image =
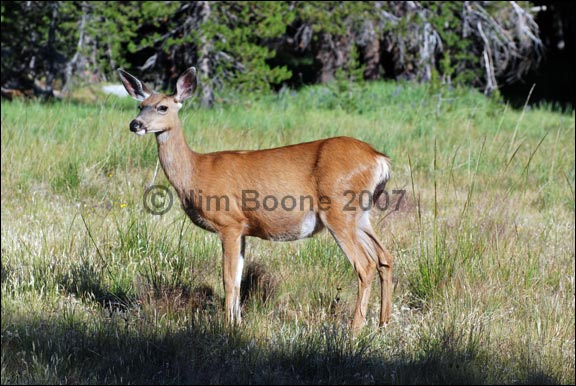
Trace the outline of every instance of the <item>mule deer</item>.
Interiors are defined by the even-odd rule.
[[[378,270],[381,284],[381,302],[380,325],[388,323],[391,311],[392,275],[393,257],[377,239],[370,222],[370,203],[376,202],[390,176],[390,162],[387,156],[375,150],[367,143],[348,137],[337,137],[265,150],[243,151],[225,151],[203,154],[192,151],[187,144],[178,114],[183,102],[194,94],[197,83],[195,67],[191,67],[181,74],[177,81],[175,94],[170,96],[153,92],[141,81],[119,68],[120,77],[128,93],[139,102],[140,113],[130,124],[130,130],[139,135],[154,133],[156,137],[159,159],[165,174],[177,193],[183,208],[194,224],[219,236],[223,250],[223,273],[226,319],[231,324],[240,323],[241,315],[239,290],[244,262],[245,237],[249,236],[278,241],[290,241],[310,237],[326,227],[351,262],[358,277],[359,286],[352,326],[354,332],[358,331],[364,323],[372,280]],[[216,197],[224,203],[211,208],[210,201],[199,198],[199,192],[205,197]]]

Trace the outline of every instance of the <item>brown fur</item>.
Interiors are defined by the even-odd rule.
[[[138,79],[120,70],[121,77],[130,95],[141,101],[141,112],[131,124],[131,130],[141,133],[156,132],[160,163],[168,179],[175,189],[184,209],[194,223],[207,230],[217,233],[223,243],[226,314],[229,322],[240,322],[239,292],[245,236],[253,236],[270,240],[287,241],[310,237],[325,227],[330,231],[357,271],[359,283],[359,291],[352,326],[356,332],[364,323],[371,282],[376,271],[379,272],[382,290],[380,324],[388,322],[391,309],[392,273],[393,258],[377,239],[370,225],[366,197],[376,200],[389,177],[390,167],[389,159],[366,143],[349,137],[330,138],[272,149],[251,151],[227,151],[203,154],[193,152],[187,145],[178,115],[181,103],[193,93],[196,84],[195,71],[192,67],[181,75],[178,81],[176,94],[172,96],[151,93]],[[260,208],[254,208],[257,201]],[[296,208],[290,208],[295,201]],[[252,201],[242,199],[252,197]]]

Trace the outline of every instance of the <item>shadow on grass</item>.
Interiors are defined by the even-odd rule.
[[[162,331],[150,321],[118,317],[109,319],[105,322],[75,321],[73,317],[56,320],[17,316],[6,310],[2,311],[2,383],[44,383],[223,384],[473,384],[500,383],[529,384],[558,384],[557,380],[537,369],[513,363],[512,369],[501,363],[495,363],[483,353],[473,353],[449,347],[429,346],[414,360],[414,354],[404,353],[389,354],[382,349],[377,349],[368,338],[350,339],[346,330],[324,326],[315,331],[305,330],[256,342],[240,329],[231,330],[222,325],[215,316],[193,318],[188,328],[178,331]]]

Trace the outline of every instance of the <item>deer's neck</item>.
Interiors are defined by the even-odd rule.
[[[182,127],[177,126],[169,130],[156,134],[159,158],[162,167],[168,179],[181,197],[193,189],[193,177],[197,154],[192,151],[186,142]]]

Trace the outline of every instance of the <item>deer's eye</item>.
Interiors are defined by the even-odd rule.
[[[168,107],[164,105],[161,105],[157,107],[157,111],[162,113],[167,111],[168,109]]]
[[[143,107],[142,105],[138,105],[137,107],[139,111],[142,111]]]

